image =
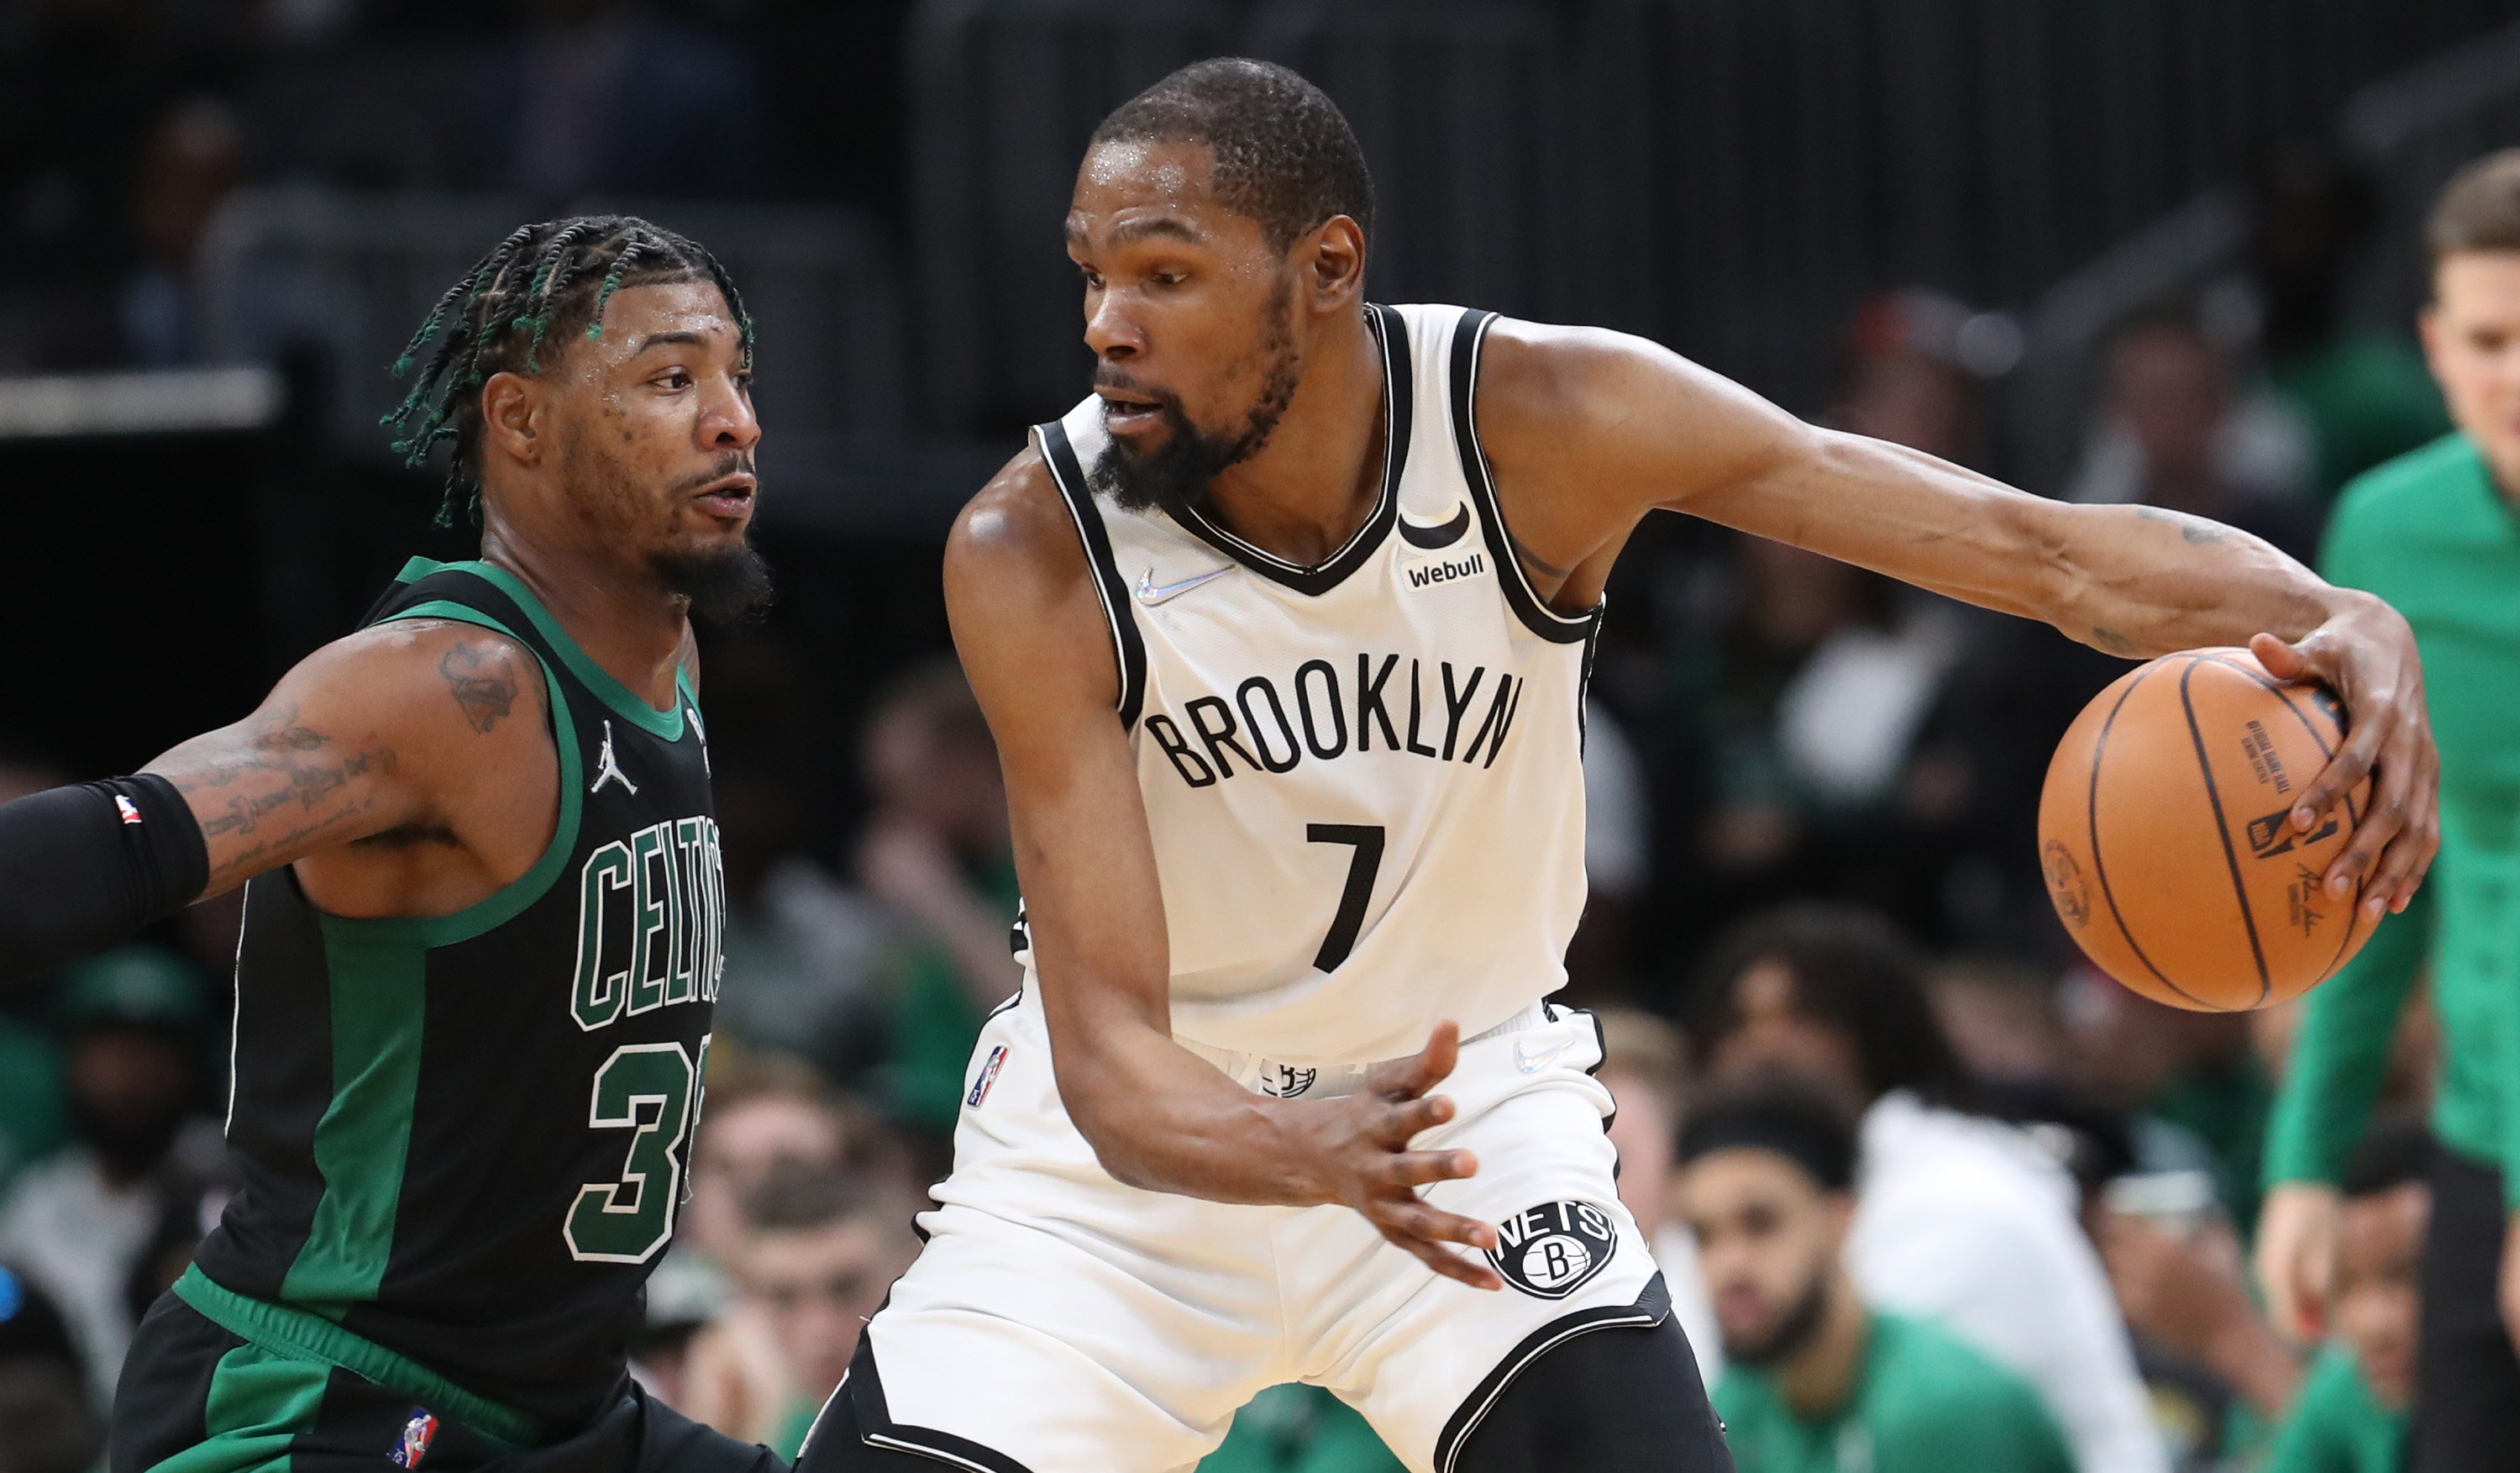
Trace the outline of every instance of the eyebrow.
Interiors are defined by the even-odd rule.
[[[697,345],[707,345],[710,337],[698,332],[687,330],[675,330],[652,334],[639,341],[634,348],[634,356],[657,345],[671,344],[685,344]]]
[[[1111,228],[1105,244],[1116,247],[1149,237],[1170,237],[1192,245],[1204,242],[1203,233],[1176,217],[1159,215],[1125,221]],[[1082,244],[1086,238],[1086,232],[1080,224],[1071,221],[1067,228],[1067,238],[1073,244]]]

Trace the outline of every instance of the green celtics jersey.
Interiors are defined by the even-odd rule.
[[[2399,1473],[2409,1464],[2408,1445],[2411,1417],[2406,1409],[2386,1409],[2376,1402],[2353,1353],[2341,1343],[2330,1343],[2318,1357],[2275,1435],[2264,1473]]]
[[[1739,1473],[2073,1473],[2074,1462],[2057,1428],[2029,1385],[1932,1323],[1876,1312],[1861,1367],[1845,1404],[1822,1419],[1803,1420],[1785,1404],[1771,1377],[1737,1364],[1730,1367],[1712,1396]]]
[[[561,777],[558,828],[540,862],[508,888],[456,915],[362,921],[319,913],[285,867],[250,882],[239,960],[229,1141],[244,1186],[199,1253],[199,1269],[224,1290],[320,1316],[555,1433],[584,1424],[621,1392],[628,1338],[643,1317],[645,1280],[674,1231],[720,975],[725,897],[703,729],[688,687],[665,712],[646,705],[586,656],[515,576],[488,564],[413,562],[369,620],[444,619],[500,630],[531,652],[544,672]]]
[[[2408,911],[2385,919],[2359,956],[2310,995],[2269,1129],[2268,1181],[2336,1181],[2367,1120],[2403,1008],[2417,976],[2429,970],[2445,1053],[2433,1110],[2434,1130],[2449,1149],[2477,1164],[2502,1171],[2507,1206],[2520,1210],[2520,522],[2471,440],[2453,435],[2367,474],[2347,489],[2327,532],[2323,571],[2338,584],[2371,591],[2393,604],[2411,624],[2423,664],[2429,713],[2440,755],[2441,852]]]

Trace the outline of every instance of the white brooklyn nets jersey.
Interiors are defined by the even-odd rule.
[[[1511,549],[1469,412],[1483,340],[1495,314],[1418,304],[1368,309],[1385,360],[1386,472],[1374,510],[1349,543],[1317,569],[1291,564],[1240,539],[1194,509],[1133,512],[1093,491],[1087,477],[1108,441],[1098,397],[1035,432],[1096,572],[1122,671],[1118,713],[1133,741],[1169,928],[1172,1029],[1184,1040],[1294,1066],[1354,1064],[1411,1054],[1445,1018],[1470,1036],[1508,1021],[1563,983],[1563,955],[1585,903],[1582,700],[1600,611],[1561,617],[1534,595]]]

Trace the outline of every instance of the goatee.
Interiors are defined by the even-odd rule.
[[[1090,484],[1127,510],[1144,511],[1156,508],[1194,507],[1204,500],[1215,479],[1226,470],[1260,453],[1291,402],[1300,377],[1300,357],[1284,325],[1291,297],[1290,284],[1282,284],[1267,311],[1273,326],[1259,345],[1270,360],[1256,400],[1238,431],[1227,434],[1204,432],[1192,422],[1176,394],[1130,384],[1117,370],[1098,374],[1098,387],[1128,388],[1150,398],[1164,423],[1166,434],[1153,449],[1141,452],[1115,437],[1108,440],[1089,472]]]
[[[670,590],[689,599],[692,616],[702,621],[720,625],[740,624],[759,618],[773,602],[774,586],[766,560],[748,542],[701,549],[678,549],[654,554],[652,565]]]
[[[1756,1340],[1738,1340],[1730,1336],[1723,1337],[1723,1349],[1728,1358],[1749,1367],[1763,1367],[1785,1361],[1807,1347],[1821,1330],[1826,1312],[1828,1281],[1824,1275],[1817,1275],[1806,1291],[1770,1333]]]

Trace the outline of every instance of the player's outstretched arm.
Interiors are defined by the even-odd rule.
[[[496,870],[537,844],[513,812],[501,813],[537,776],[556,793],[556,761],[540,716],[547,698],[533,658],[491,630],[440,621],[412,621],[366,630],[318,651],[285,676],[251,716],[170,749],[132,776],[36,794],[0,808],[0,981],[19,979],[120,941],[150,922],[281,865],[343,850],[349,856],[325,874],[332,907],[352,914],[444,913],[461,905],[432,906],[429,883],[496,889],[489,877],[465,873],[475,859]]]
[[[1536,577],[1557,569],[1582,576],[1604,561],[1649,509],[1674,508],[1859,565],[1959,599],[2051,623],[2073,639],[2136,659],[2199,646],[2248,644],[2278,677],[2315,677],[2335,689],[2348,705],[2351,731],[2344,748],[2305,792],[2292,817],[2305,832],[2367,773],[2376,779],[2371,809],[2325,878],[2338,898],[2366,877],[2364,909],[2405,908],[2438,849],[2437,765],[2412,632],[2398,614],[2372,595],[2332,585],[2260,539],[2206,520],[2141,506],[2081,506],[2036,497],[1916,450],[1809,425],[1655,345],[1614,333],[1505,323],[1492,333],[1475,410],[1510,523]]]
[[[1009,793],[1012,836],[1060,1095],[1072,1120],[1115,1178],[1141,1187],[1222,1201],[1282,1205],[1349,1204],[1437,1271],[1483,1288],[1501,1286],[1491,1269],[1445,1245],[1494,1246],[1494,1227],[1427,1207],[1416,1188],[1476,1171],[1468,1152],[1409,1150],[1412,1137],[1452,1118],[1452,1102],[1429,1091],[1452,1070],[1458,1030],[1440,1028],[1425,1053],[1377,1077],[1366,1090],[1341,1100],[1277,1101],[1247,1092],[1171,1039],[1168,943],[1158,873],[1130,743],[1114,713],[1119,680],[1109,635],[1074,528],[1037,456],[1028,451],[1012,463],[962,514],[946,551],[945,587],[957,647],[999,746]]]

